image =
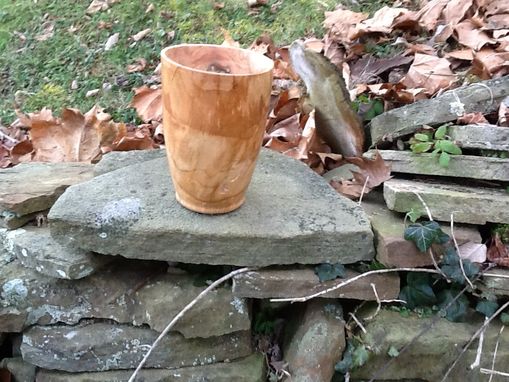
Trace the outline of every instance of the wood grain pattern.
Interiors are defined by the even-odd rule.
[[[185,207],[197,212],[212,214],[229,212],[241,206],[245,198],[245,192],[249,184],[261,146],[271,91],[273,61],[257,53],[236,48],[210,45],[180,45],[164,49],[162,53],[163,123],[168,159],[177,199]]]

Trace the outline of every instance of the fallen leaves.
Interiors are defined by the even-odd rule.
[[[450,68],[450,63],[447,59],[434,56],[420,54],[416,54],[413,62],[406,76],[402,82],[407,88],[424,88],[427,94],[431,95],[442,89],[447,89],[456,81],[456,76]]]
[[[495,234],[491,240],[491,244],[488,249],[487,256],[488,260],[500,266],[509,267],[509,247],[503,243],[499,235]]]
[[[88,7],[86,11],[87,14],[94,14],[98,12],[107,10],[113,4],[119,1],[120,0],[93,0]]]
[[[143,58],[138,58],[134,63],[127,66],[127,72],[129,73],[133,73],[140,72],[144,71],[147,66],[147,61]]]
[[[149,34],[151,33],[151,29],[149,28],[147,28],[131,36],[131,39],[136,42],[137,42],[143,39]]]
[[[147,123],[153,120],[162,121],[162,92],[160,87],[150,88],[144,85],[144,86],[134,89],[135,94],[131,103],[131,107],[136,109],[137,113],[144,122]]]
[[[105,43],[104,48],[105,51],[109,51],[110,50],[116,45],[119,39],[119,33],[116,33],[110,36],[109,37]]]

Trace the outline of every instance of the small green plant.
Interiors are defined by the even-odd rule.
[[[409,141],[411,151],[417,154],[431,151],[434,156],[438,156],[438,162],[441,167],[448,167],[451,155],[461,155],[462,151],[450,138],[447,134],[449,124],[444,124],[436,129],[435,131],[428,131],[416,133]]]
[[[360,94],[352,104],[353,108],[361,117],[365,121],[369,121],[378,115],[382,114],[384,110],[384,105],[382,100],[377,98],[371,99],[367,94]]]
[[[364,365],[368,361],[369,355],[368,350],[365,345],[354,339],[350,339],[352,340],[348,340],[346,349],[343,355],[342,360],[335,364],[335,370],[339,373],[344,375],[348,372]]]

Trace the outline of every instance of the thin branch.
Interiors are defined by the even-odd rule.
[[[447,276],[440,268],[437,262],[436,261],[434,254],[431,247],[429,249],[429,253],[434,267],[442,276],[448,282],[450,282],[449,278]]]
[[[246,272],[250,270],[249,268],[242,268],[233,271],[215,281],[209,286],[204,290],[193,300],[177,314],[165,328],[150,347],[146,354],[133,373],[127,382],[134,382],[137,374],[141,369],[144,365],[152,352],[158,344],[176,323],[180,319],[184,316],[184,314],[188,311],[200,300],[209,292],[219,285],[237,275]]]
[[[377,307],[374,313],[371,315],[365,318],[366,321],[370,321],[371,320],[377,316],[381,308],[381,301],[377,292],[376,285],[373,283],[370,284],[370,285],[373,290],[373,292],[375,296],[377,304]]]
[[[509,377],[509,373],[492,370],[484,368],[481,368],[480,370],[481,374],[485,374],[496,375],[502,376]]]
[[[474,361],[470,366],[471,371],[472,370],[480,366],[482,351],[484,339],[484,336],[485,330],[483,330],[480,335],[479,340],[478,346],[476,354],[476,357]],[[488,318],[489,317],[485,317],[485,322]]]
[[[459,260],[460,267],[462,272],[462,274],[465,280],[471,288],[472,290],[474,289],[474,285],[473,284],[467,276],[464,269],[463,261],[461,257],[460,249],[454,234],[454,212],[452,212],[451,215],[451,219],[450,224],[451,234],[457,253]]]
[[[439,274],[441,273],[434,269],[418,268],[393,268],[389,269],[382,269],[365,272],[358,275],[352,278],[342,282],[336,285],[316,293],[306,296],[301,297],[283,298],[275,298],[269,300],[272,302],[305,302],[309,300],[323,295],[341,288],[354,282],[362,278],[375,274],[380,274],[396,272],[418,272]]]
[[[447,371],[441,381],[444,382],[447,378],[450,373],[454,368],[463,354],[467,351],[468,348],[472,343],[494,318],[495,318],[504,310],[509,306],[509,301],[503,305],[487,320],[485,322],[474,334],[464,347],[460,353],[452,364]]]
[[[412,192],[417,196],[421,203],[423,205],[425,209],[427,214],[430,221],[433,221],[433,217],[432,216],[431,211],[428,206],[423,199],[420,194],[415,191]]]
[[[354,313],[350,312],[349,314],[351,317],[362,331],[363,331],[364,334],[368,333],[362,324],[357,318]]]
[[[495,347],[492,361],[491,372],[494,372],[496,358],[499,344],[501,336],[505,327],[505,325],[502,325],[498,335]],[[490,377],[488,382],[491,382],[494,374],[490,374]]]
[[[369,181],[369,175],[367,176],[362,189],[360,197],[358,203],[359,207],[361,205],[363,197],[364,196],[368,181]]]

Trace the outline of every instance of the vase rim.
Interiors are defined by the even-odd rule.
[[[200,43],[198,44],[184,43],[167,47],[161,50],[161,61],[165,61],[181,68],[191,71],[214,76],[239,77],[243,77],[258,76],[272,71],[274,67],[274,63],[272,59],[258,52],[247,49],[236,47],[213,44],[204,44]],[[192,47],[200,48],[198,47],[226,50],[232,50],[242,52],[250,56],[254,59],[262,62],[263,69],[255,71],[251,73],[226,73],[209,71],[191,67],[192,66],[185,65],[169,57],[167,53],[170,51]]]

